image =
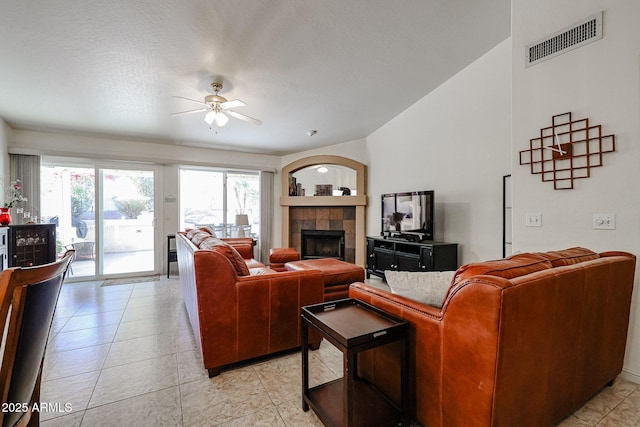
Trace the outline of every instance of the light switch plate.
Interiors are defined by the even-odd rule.
[[[614,230],[616,227],[615,214],[593,214],[593,229]]]
[[[526,213],[526,220],[525,218],[526,223],[525,223],[527,227],[541,227],[542,225],[542,217],[541,213]]]

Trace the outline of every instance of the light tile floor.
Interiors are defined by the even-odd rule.
[[[160,281],[102,287],[99,282],[65,284],[62,289],[44,364],[41,401],[51,404],[53,410],[41,413],[42,426],[94,426],[98,425],[179,426],[322,426],[312,411],[301,411],[300,356],[298,352],[225,371],[220,376],[210,379],[203,368],[181,298],[178,280],[162,278]],[[640,386],[618,378],[614,386],[606,389],[562,423],[562,427],[583,426],[640,426]],[[311,385],[322,383],[341,376],[342,367],[341,354],[324,340],[319,351],[311,352],[312,374]]]

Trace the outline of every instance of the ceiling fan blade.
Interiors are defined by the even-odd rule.
[[[197,103],[203,105],[207,106],[207,104],[201,101],[189,98],[178,96],[173,96],[173,98],[181,99],[186,100]]]
[[[224,111],[233,117],[256,125],[261,125],[262,121],[259,120],[236,112],[231,110]]]
[[[231,100],[220,104],[221,108],[227,110],[225,109],[240,107],[246,106],[246,104],[242,101],[238,99],[234,99],[236,100]]]
[[[172,116],[184,114],[200,112],[203,112],[208,110],[208,108],[200,108],[198,109],[190,110],[181,112],[171,113],[170,115]]]

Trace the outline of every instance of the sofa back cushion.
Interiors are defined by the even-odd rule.
[[[225,256],[232,264],[238,276],[246,276],[250,275],[247,265],[242,257],[234,247],[215,237],[208,235],[199,245],[199,249],[204,249],[213,250]]]
[[[208,232],[196,229],[192,230],[191,230],[187,233],[187,237],[196,247],[200,247],[201,242],[210,237],[212,236],[208,233]]]
[[[558,251],[551,251],[540,254],[551,262],[554,267],[566,266],[600,258],[600,255],[588,249],[580,247],[576,247]]]
[[[478,275],[490,275],[509,279],[552,268],[552,262],[541,254],[527,253],[514,255],[505,259],[468,264],[460,267],[456,272],[451,284],[455,285],[468,278]]]
[[[203,226],[199,227],[199,229],[208,233],[214,237],[218,237],[215,233],[213,227],[206,225],[208,226]]]
[[[203,231],[208,233],[208,230],[199,228],[194,228],[192,229],[187,229],[186,232],[186,237],[190,240],[198,233],[203,232]]]

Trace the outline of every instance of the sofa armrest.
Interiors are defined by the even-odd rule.
[[[349,296],[353,298],[361,299],[366,295],[370,296],[367,298],[378,298],[385,301],[390,304],[396,304],[405,308],[414,310],[434,319],[442,319],[443,314],[443,310],[393,293],[361,282],[357,282],[350,285]]]
[[[243,259],[248,260],[253,259],[254,257],[254,250],[253,246],[248,245],[244,244],[232,244],[229,246],[231,246],[240,254]]]
[[[243,259],[248,260],[254,258],[254,248],[256,241],[252,238],[221,238],[222,241],[232,246],[241,255]]]
[[[618,256],[635,259],[637,257],[636,256],[630,253],[622,251],[607,251],[599,254],[602,257],[609,257]]]
[[[252,238],[248,237],[244,238],[240,237],[231,237],[227,238],[223,238],[219,239],[229,244],[234,246],[237,245],[245,245],[256,246],[256,240]]]

